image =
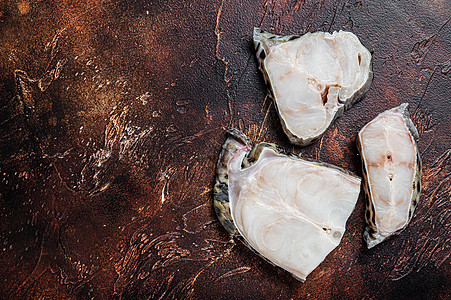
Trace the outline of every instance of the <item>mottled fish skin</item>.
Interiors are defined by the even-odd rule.
[[[216,166],[216,177],[213,191],[214,207],[217,216],[219,220],[229,233],[233,235],[237,235],[237,230],[234,224],[230,211],[228,192],[228,163],[230,160],[238,150],[250,150],[251,146],[251,142],[250,139],[237,129],[232,128],[228,130],[228,137],[226,141],[223,145]]]
[[[312,136],[299,136],[293,133],[289,128],[282,114],[276,99],[274,91],[268,74],[265,65],[265,60],[270,47],[276,46],[285,43],[301,38],[303,36],[297,35],[290,35],[280,36],[264,31],[259,28],[254,28],[253,35],[253,41],[259,68],[263,75],[266,84],[267,84],[270,95],[274,102],[282,127],[290,142],[300,146],[306,146],[314,142],[323,136],[326,130],[318,133]],[[347,99],[339,100],[341,107],[336,112],[333,118],[330,122],[329,126],[333,123],[335,119],[343,115],[344,111],[350,108],[355,103],[363,99],[369,90],[372,83],[373,76],[372,65],[372,58],[370,54],[369,72],[367,81],[361,86],[361,88],[355,91],[352,96]]]
[[[415,156],[416,160],[413,180],[411,184],[411,196],[408,217],[404,225],[396,231],[388,235],[381,235],[376,222],[376,213],[374,205],[374,196],[370,185],[369,185],[367,165],[362,149],[363,146],[361,138],[361,134],[365,127],[359,132],[357,139],[357,147],[362,159],[362,167],[364,183],[364,190],[367,198],[366,205],[365,220],[367,224],[363,237],[367,243],[368,248],[372,248],[386,239],[391,235],[400,233],[409,223],[418,204],[422,187],[422,162],[416,141],[417,142],[419,138],[419,134],[410,117],[408,110],[408,104],[404,103],[397,107],[382,113],[378,116],[388,112],[398,112],[402,117],[410,135],[415,142],[414,145]],[[374,121],[376,118],[368,124]]]

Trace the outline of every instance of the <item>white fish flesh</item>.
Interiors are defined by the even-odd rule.
[[[421,190],[422,164],[416,141],[419,137],[418,133],[409,116],[408,109],[408,104],[405,103],[382,113],[362,128],[358,135],[357,145],[362,159],[363,172],[365,184],[364,188],[368,199],[365,218],[368,226],[363,234],[369,248],[373,247],[392,235],[406,227],[409,222],[418,203]]]
[[[353,33],[343,31],[335,32],[331,34],[322,32],[308,33],[301,36],[278,36],[255,28],[253,38],[260,69],[270,90],[276,106],[284,131],[292,143],[302,146],[306,146],[321,137],[336,117],[342,115],[343,111],[362,98],[369,89],[373,78],[371,54]]]
[[[219,219],[226,229],[234,236],[239,236],[244,243],[271,263],[285,269],[302,281],[317,267],[334,248],[338,246],[344,234],[347,220],[354,209],[360,190],[361,179],[347,171],[328,164],[303,160],[298,157],[282,154],[274,144],[263,143],[253,146],[247,137],[237,130],[232,129],[229,136],[222,149],[217,166],[214,193],[214,206]]]

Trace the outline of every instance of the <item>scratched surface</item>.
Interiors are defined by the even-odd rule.
[[[451,298],[450,250],[451,246],[451,122],[451,3],[447,1],[270,1],[255,0],[177,1],[116,1],[112,0],[56,1],[0,0],[0,282],[1,298],[21,299],[108,298],[141,299],[266,298],[270,299],[351,297],[358,298]],[[423,193],[411,223],[403,232],[371,250],[366,250],[362,236],[364,228],[364,201],[362,192],[342,242],[302,284],[285,272],[266,263],[241,244],[232,240],[216,219],[212,205],[212,189],[216,159],[225,137],[224,128],[232,126],[240,129],[255,141],[275,142],[290,152],[341,166],[361,175],[355,140],[357,131],[379,113],[405,102],[411,103],[410,110],[421,137],[419,144],[424,166]],[[367,96],[336,121],[321,140],[303,149],[290,145],[284,135],[272,103],[269,99],[252,49],[251,35],[254,25],[281,35],[317,31],[351,30],[374,55],[374,82]]]

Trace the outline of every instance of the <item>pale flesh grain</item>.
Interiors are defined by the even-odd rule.
[[[417,204],[421,189],[421,163],[415,139],[419,138],[416,130],[408,116],[407,104],[402,105],[379,115],[361,130],[358,137],[359,147],[362,157],[366,183],[366,190],[369,201],[367,209],[367,220],[368,226],[365,233],[365,238],[370,249],[391,235],[404,228],[408,223]]]
[[[341,169],[315,162],[305,161],[298,158],[281,154],[273,147],[262,147],[257,160],[247,167],[245,161],[251,149],[244,144],[234,154],[228,163],[228,204],[233,225],[246,243],[270,262],[290,272],[302,282],[325,258],[340,242],[345,231],[346,222],[354,208],[359,194],[361,179]],[[230,223],[221,221],[227,229]],[[223,220],[222,212],[217,215]]]
[[[323,135],[334,119],[366,93],[370,87],[372,79],[371,54],[360,42],[354,34],[342,31],[331,34],[322,32],[308,33],[302,36],[276,36],[256,28],[254,32],[254,40],[261,69],[271,90],[284,130],[291,142],[302,146],[307,145]]]

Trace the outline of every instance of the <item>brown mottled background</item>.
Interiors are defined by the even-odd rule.
[[[73,0],[55,1],[33,0],[1,0],[0,8],[0,297],[7,299],[86,299],[90,298],[157,299],[219,299],[376,298],[408,298],[451,299],[451,270],[450,266],[451,230],[451,121],[451,4],[449,0],[395,1],[295,1],[229,0],[203,1]],[[362,175],[354,139],[358,130],[379,113],[404,102],[409,102],[412,116],[421,136],[419,147],[424,161],[423,194],[410,225],[399,235],[367,251],[362,238],[364,227],[364,200],[362,192],[342,242],[302,284],[283,271],[268,264],[240,243],[235,243],[217,221],[212,205],[212,189],[216,157],[225,138],[224,128],[231,126],[241,129],[255,141],[275,142],[291,152],[341,166]],[[254,58],[251,36],[254,25],[279,34],[342,30],[353,31],[374,54],[374,82],[368,95],[336,121],[321,140],[306,148],[291,146],[283,133]]]

